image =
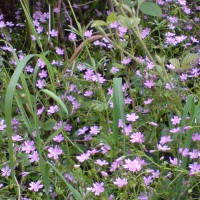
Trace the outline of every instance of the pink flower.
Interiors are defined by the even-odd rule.
[[[200,134],[196,133],[195,132],[192,136],[192,140],[195,141],[200,141]]]
[[[48,110],[47,111],[48,115],[56,113],[58,110],[58,106],[56,105],[54,106],[50,106]]]
[[[59,55],[64,55],[64,50],[60,48],[56,47],[56,53]]]
[[[70,33],[68,37],[69,40],[71,41],[75,41],[77,38],[75,33]]]
[[[124,57],[122,61],[121,60],[121,64],[127,65],[128,64],[131,62],[131,58],[127,57]]]
[[[90,134],[95,135],[96,135],[100,132],[100,128],[97,126],[91,126],[90,129]]]
[[[144,101],[145,106],[146,105],[151,104],[153,102],[153,98],[150,98]]]
[[[148,79],[150,80],[146,80],[146,82],[144,82],[144,84],[147,88],[151,88],[151,87],[155,86],[155,84],[152,79]]]
[[[137,172],[141,170],[142,168],[143,161],[142,161],[138,158],[137,158],[133,160],[127,159],[125,159],[125,164],[122,166],[126,169],[127,169],[132,172]]]
[[[48,150],[49,154],[48,155],[49,158],[58,159],[58,156],[62,154],[63,153],[62,148],[61,150],[57,144],[54,148],[52,147],[51,146]]]
[[[22,147],[22,151],[24,151],[24,152],[29,154],[30,152],[35,150],[34,141],[28,141],[30,140],[26,141],[25,141]]]
[[[56,136],[52,139],[57,142],[62,142],[64,140],[64,136],[63,138],[62,134],[60,134]]]
[[[127,121],[134,122],[140,117],[138,116],[134,113],[131,114],[127,114],[126,117]]]
[[[96,160],[95,164],[96,162],[96,164],[101,166],[108,165],[108,162],[106,160],[102,160],[98,159],[99,160]]]
[[[57,31],[53,29],[50,31],[50,33],[51,37],[55,37],[58,36],[58,31]]]
[[[99,183],[98,184],[97,182],[93,184],[93,187],[91,191],[95,193],[95,196],[99,196],[100,194],[101,193],[105,191],[103,190],[105,190],[103,186],[104,186],[104,183],[103,182]]]
[[[158,150],[163,151],[167,151],[171,149],[166,145],[163,146],[159,144],[157,146]]]
[[[28,185],[30,185],[29,190],[36,192],[40,191],[39,190],[39,189],[43,188],[43,183],[42,185],[40,180],[36,181],[38,182],[32,182]]]
[[[84,35],[86,38],[90,38],[92,36],[93,30],[87,30],[84,34]]]
[[[2,174],[0,175],[5,176],[10,176],[11,172],[11,170],[9,166],[10,165],[6,165],[5,167],[1,169]]]
[[[134,133],[130,136],[131,140],[129,140],[133,143],[143,143],[144,141],[144,136],[141,132],[138,132]]]
[[[89,159],[90,157],[90,153],[84,153],[79,156],[76,156],[76,159],[80,162],[84,162],[84,161]]]
[[[175,117],[171,119],[172,124],[175,125],[180,123],[181,119],[181,118],[177,116],[173,116]]]
[[[171,136],[162,136],[160,141],[160,145],[161,143],[162,145],[168,142],[171,142],[172,141]]]
[[[12,137],[12,141],[22,141],[24,139],[19,135],[13,135]]]
[[[6,127],[5,122],[4,124],[4,120],[3,118],[0,122],[0,131],[3,131]]]
[[[146,28],[142,31],[141,35],[142,39],[146,38],[149,34],[151,30],[150,28]]]
[[[127,183],[128,183],[126,178],[116,178],[116,181],[112,182],[120,188],[127,185]]]
[[[198,173],[200,173],[200,164],[197,163],[197,162],[193,162],[195,163],[189,165],[190,171],[190,175],[192,176]]]
[[[28,158],[29,158],[31,163],[34,162],[38,162],[39,160],[39,155],[37,151],[34,151],[33,154],[29,155]]]

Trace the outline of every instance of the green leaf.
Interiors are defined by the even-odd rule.
[[[105,21],[101,20],[95,20],[91,25],[92,29],[94,27],[104,26],[107,26],[108,25]]]
[[[124,4],[130,7],[133,5],[132,1],[130,0],[124,0],[123,3]]]
[[[29,162],[28,154],[26,153],[22,153],[20,157],[20,161],[21,165],[25,167],[30,165],[30,160]]]
[[[125,17],[121,15],[119,17],[119,23],[123,26],[127,27],[128,28],[133,28],[139,24],[140,22],[140,18],[135,17],[133,18]]]
[[[169,61],[174,67],[179,68],[180,68],[180,63],[178,59],[174,58],[170,59]]]
[[[139,8],[142,13],[147,15],[159,17],[162,17],[162,11],[160,7],[159,5],[158,7],[158,4],[151,2],[145,2],[141,4],[140,8]]]
[[[113,133],[115,142],[117,145],[118,139],[118,127],[119,119],[122,119],[124,125],[125,121],[125,117],[124,110],[125,105],[124,104],[124,99],[122,91],[122,79],[120,78],[114,78],[113,81],[113,101],[114,105],[113,112]]]
[[[181,67],[185,68],[186,67],[191,63],[197,60],[199,56],[198,53],[188,53],[183,59],[181,63]]]
[[[45,122],[42,126],[42,129],[46,131],[48,131],[52,130],[54,126],[56,123],[56,121],[51,119],[50,119],[46,121]]]
[[[106,20],[107,23],[111,23],[118,20],[118,17],[116,13],[115,12],[111,12],[108,16]]]

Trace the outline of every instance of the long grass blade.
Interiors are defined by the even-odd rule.
[[[124,108],[124,99],[122,91],[122,79],[120,78],[114,78],[113,81],[113,101],[114,105],[113,114],[113,133],[115,142],[117,145],[118,139],[118,127],[119,119],[122,119],[124,125],[125,121]]]
[[[66,181],[66,180],[58,170],[58,169],[49,162],[47,162],[47,163],[56,173],[63,181],[70,190],[71,191],[73,195],[76,200],[83,200],[83,199],[80,193],[76,190],[75,189],[71,184]]]
[[[55,100],[63,109],[67,115],[68,117],[68,110],[62,100],[55,94],[47,89],[42,89],[41,91],[45,93]]]

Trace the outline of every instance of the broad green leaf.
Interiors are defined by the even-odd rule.
[[[174,67],[179,68],[180,68],[180,63],[178,59],[174,58],[170,59],[169,61]]]
[[[119,23],[123,26],[127,27],[128,28],[133,28],[139,24],[140,22],[140,18],[134,17],[136,18],[123,17],[125,16],[120,15],[119,18]]]
[[[183,59],[181,63],[181,67],[185,68],[186,67],[191,63],[196,61],[197,60],[199,56],[198,53],[188,53]]]
[[[130,0],[124,0],[123,3],[124,4],[130,7],[133,5],[132,1]]]
[[[162,11],[160,7],[159,5],[158,7],[158,4],[151,2],[145,2],[141,4],[140,8],[139,8],[142,13],[147,15],[159,17],[162,17]]]
[[[111,12],[108,16],[106,20],[107,23],[111,23],[118,20],[117,14],[115,12]]]
[[[91,27],[96,27],[103,26],[107,26],[108,25],[105,21],[101,20],[95,20],[91,25]]]
[[[52,130],[54,126],[56,123],[56,121],[51,119],[50,119],[46,121],[45,122],[42,126],[42,129],[46,131],[48,131]]]

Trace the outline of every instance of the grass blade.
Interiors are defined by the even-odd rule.
[[[63,109],[67,115],[68,117],[68,110],[62,100],[55,94],[47,89],[42,89],[41,91],[45,93],[55,100]]]
[[[117,145],[118,139],[118,127],[119,119],[122,119],[124,125],[125,121],[124,108],[124,99],[122,91],[122,79],[120,78],[114,78],[113,81],[113,101],[114,105],[113,112],[113,133],[115,142]]]
[[[76,200],[83,200],[83,199],[80,193],[76,190],[74,188],[71,184],[66,181],[66,180],[58,170],[57,168],[53,166],[50,162],[47,162],[47,163],[56,173],[63,181],[70,190],[71,191],[73,195]]]

